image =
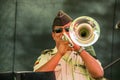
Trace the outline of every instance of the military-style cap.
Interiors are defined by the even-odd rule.
[[[52,28],[53,30],[54,26],[63,26],[68,23],[72,21],[72,18],[64,12],[61,10],[59,10],[59,11],[53,22]]]

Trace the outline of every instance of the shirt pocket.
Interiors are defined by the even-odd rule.
[[[88,72],[84,65],[80,65],[79,63],[79,65],[75,65],[74,72],[74,78],[80,80],[90,80]]]
[[[61,76],[62,69],[61,64],[58,64],[55,69],[55,73],[56,79],[60,80],[61,80]],[[59,78],[60,78],[60,79],[59,79]]]
[[[61,64],[58,64],[55,69],[55,72],[61,71],[61,68],[62,70]]]
[[[75,64],[74,67],[74,72],[80,74],[87,75],[88,74],[87,70],[85,66],[80,64]]]

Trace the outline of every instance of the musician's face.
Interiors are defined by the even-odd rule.
[[[62,39],[63,33],[65,33],[69,34],[69,29],[71,22],[69,22],[69,23],[63,26],[55,26],[53,31],[52,34],[53,39],[57,42],[61,41]]]

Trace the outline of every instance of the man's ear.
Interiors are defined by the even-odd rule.
[[[55,36],[54,38],[55,35],[53,31],[52,33],[52,37],[54,40]]]

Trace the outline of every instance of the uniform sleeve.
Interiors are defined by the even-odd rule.
[[[33,71],[37,70],[39,68],[46,63],[49,59],[49,54],[41,54],[37,59],[35,62],[34,66],[33,67]]]

